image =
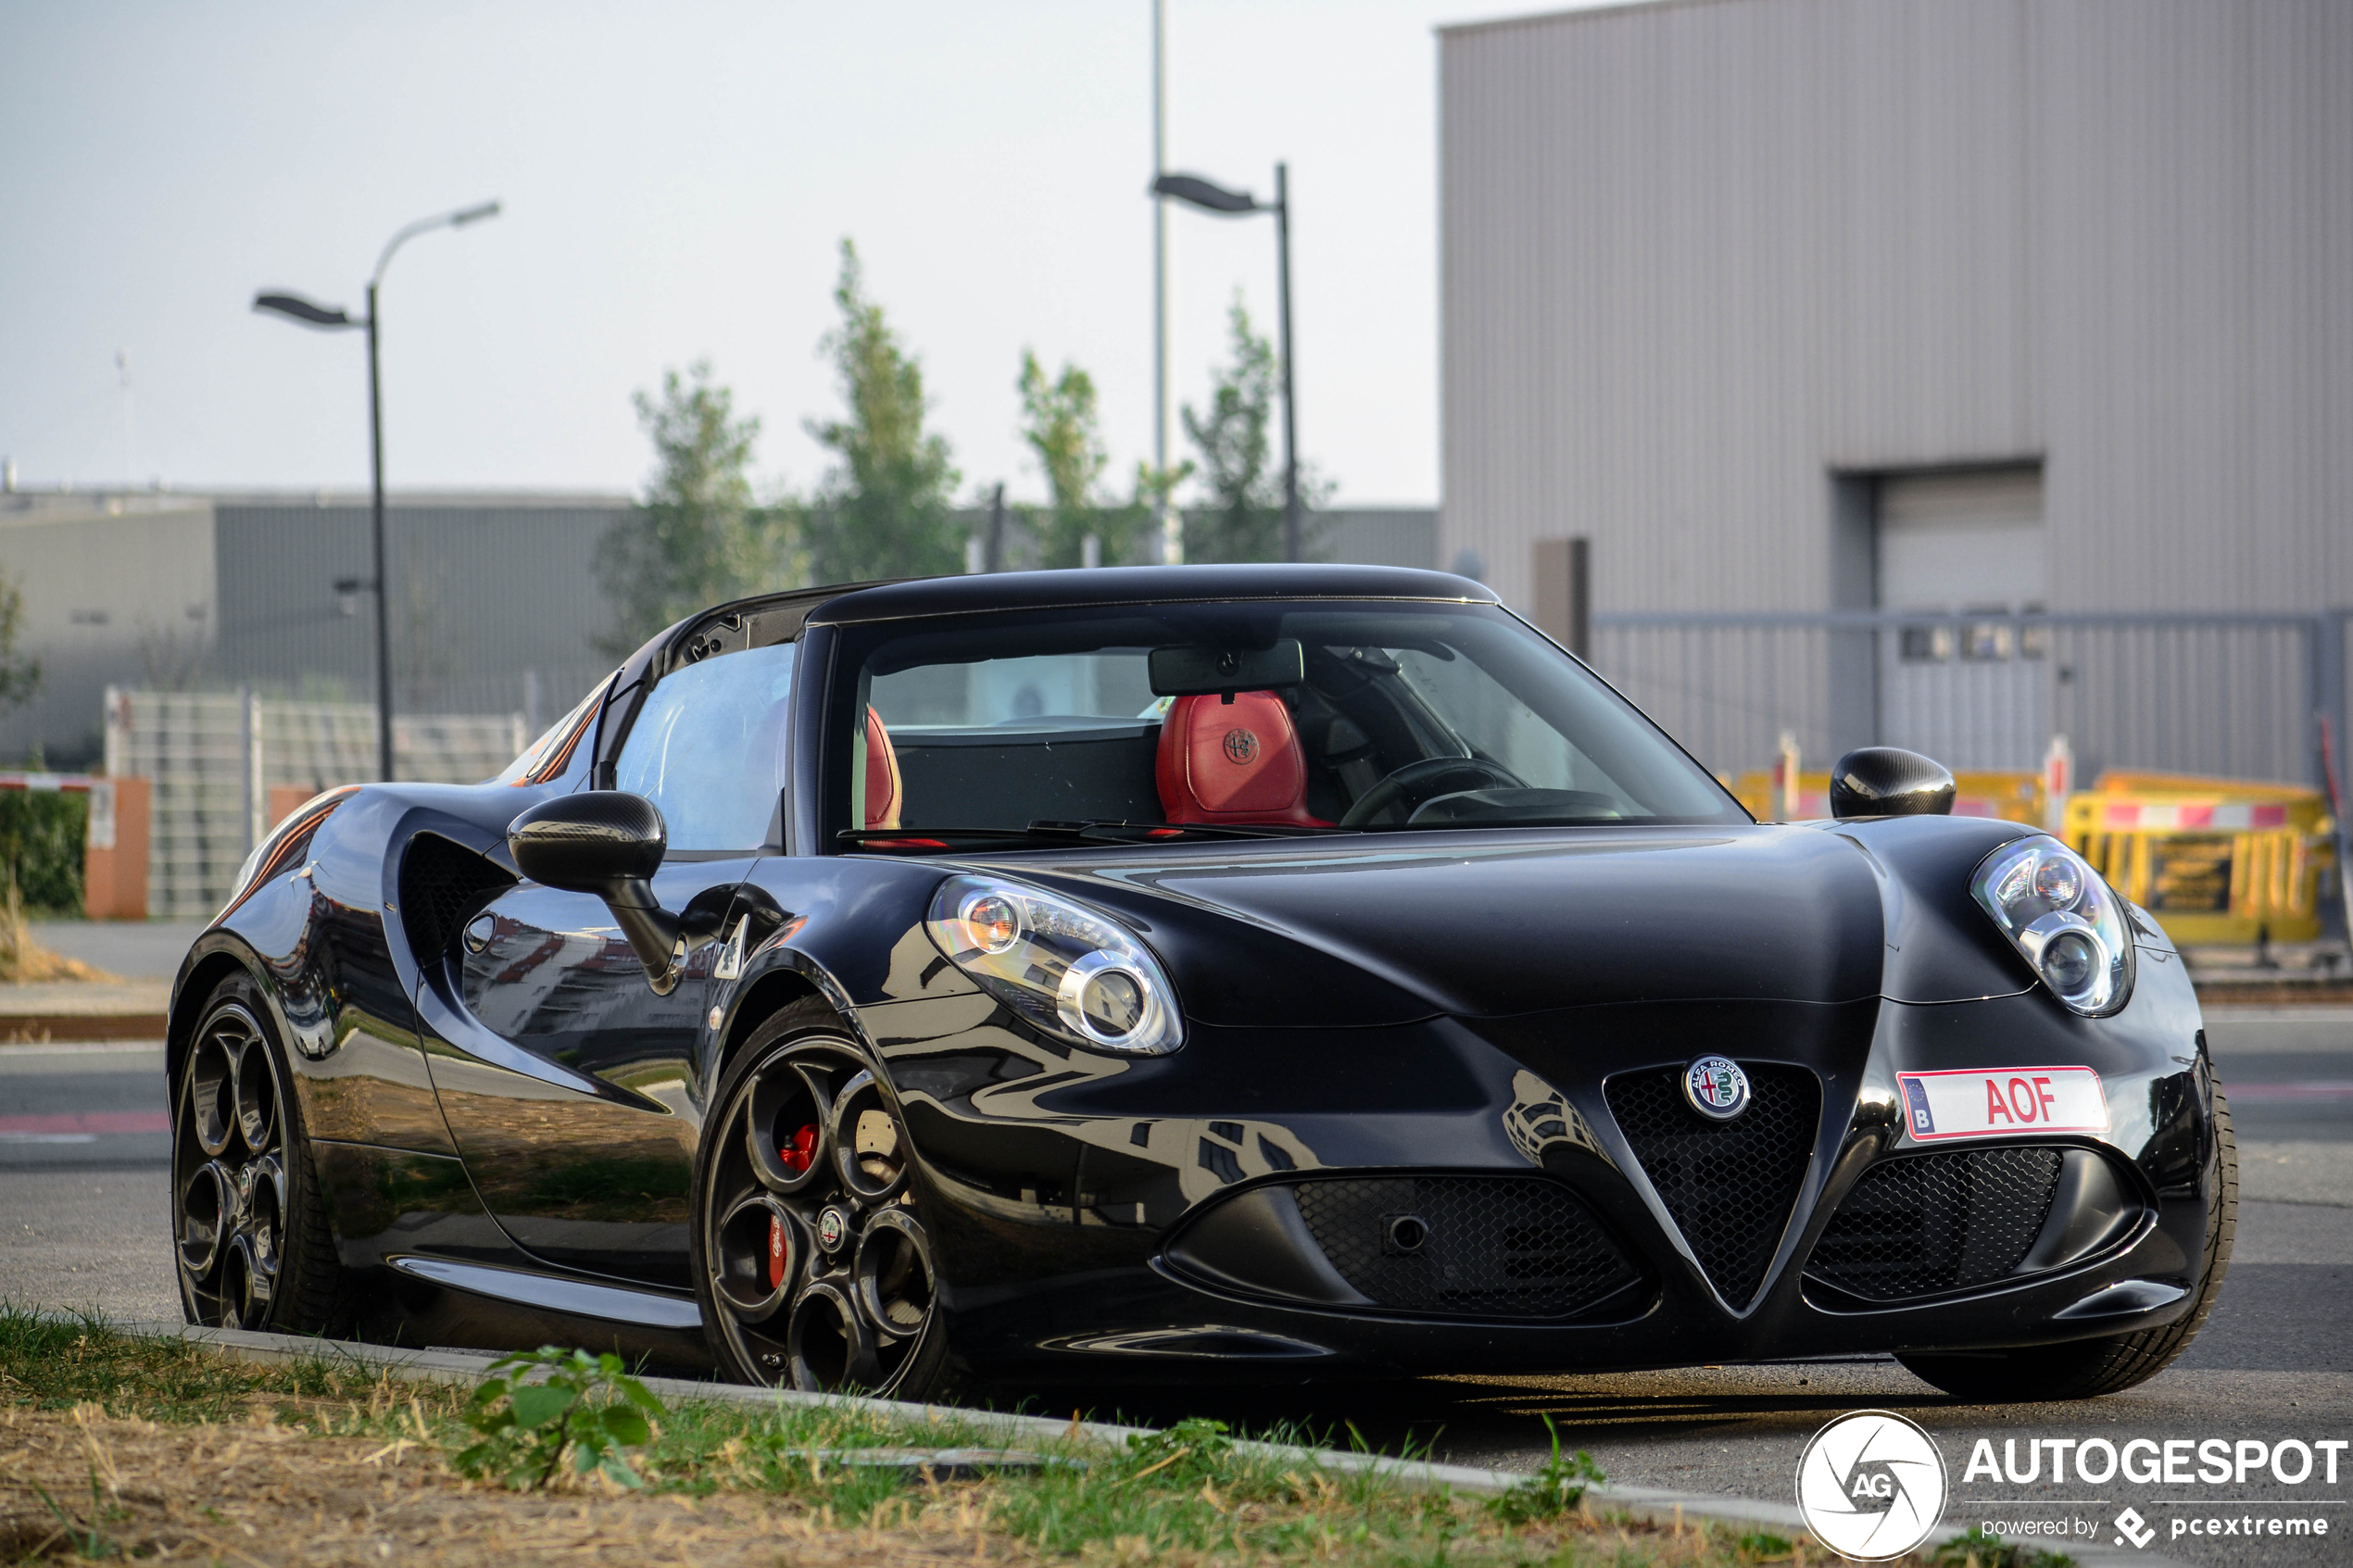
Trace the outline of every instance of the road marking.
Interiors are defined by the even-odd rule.
[[[164,1111],[114,1111],[110,1112],[75,1112],[0,1116],[0,1137],[46,1138],[60,1135],[82,1135],[167,1133],[170,1129],[170,1116]]]

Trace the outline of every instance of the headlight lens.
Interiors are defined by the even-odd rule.
[[[966,875],[950,878],[935,896],[926,925],[934,940],[950,960],[1039,1030],[1073,1043],[1124,1053],[1165,1054],[1183,1044],[1182,1022],[1173,989],[1151,953],[1117,922],[1074,901],[1002,879]]]
[[[2133,977],[2133,947],[2121,900],[2082,858],[2055,838],[2036,834],[2002,847],[1982,863],[1971,881],[1972,895],[2063,1004],[2086,1017],[2113,1011],[2128,999]]]

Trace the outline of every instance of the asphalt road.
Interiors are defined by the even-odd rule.
[[[2353,1449],[2340,1456],[2336,1481],[2285,1486],[2259,1470],[2243,1485],[2053,1485],[2047,1467],[2033,1483],[1965,1475],[1975,1444],[2056,1438],[2278,1440],[2353,1437],[2353,1009],[2209,1013],[2208,1033],[2239,1129],[2245,1192],[2238,1243],[2221,1303],[2200,1338],[2172,1369],[2136,1389],[2098,1400],[2039,1406],[1970,1407],[1947,1399],[1886,1359],[1601,1375],[1446,1379],[1242,1393],[1104,1391],[1097,1412],[1160,1420],[1205,1413],[1255,1425],[1289,1419],[1338,1429],[1346,1422],[1381,1448],[1409,1441],[1452,1461],[1531,1468],[1548,1452],[1544,1417],[1621,1482],[1784,1500],[1806,1438],[1825,1421],[1858,1407],[1902,1411],[1940,1437],[1953,1481],[1947,1523],[2078,1517],[2110,1537],[2110,1521],[2129,1503],[2158,1528],[2148,1548],[2183,1561],[2230,1564],[2339,1562],[2353,1559]],[[160,1049],[152,1047],[0,1048],[0,1299],[95,1310],[119,1318],[177,1316],[169,1254]],[[2328,1538],[2171,1536],[2175,1519],[2328,1517]]]

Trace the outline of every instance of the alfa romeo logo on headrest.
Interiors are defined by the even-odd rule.
[[[1259,753],[1259,740],[1251,730],[1236,727],[1226,734],[1223,743],[1223,748],[1229,760],[1238,765],[1248,765]]]
[[[1751,1096],[1749,1081],[1740,1065],[1724,1056],[1711,1055],[1694,1060],[1687,1070],[1683,1086],[1688,1103],[1703,1116],[1718,1121],[1730,1121],[1741,1115],[1748,1107]]]

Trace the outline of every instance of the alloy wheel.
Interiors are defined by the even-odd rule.
[[[848,1043],[803,1036],[769,1056],[739,1084],[716,1124],[704,1216],[703,1252],[721,1333],[740,1368],[761,1382],[811,1390],[892,1391],[917,1363],[933,1327],[936,1282],[930,1243],[909,1187],[909,1145],[903,1125],[884,1090]]]
[[[268,1323],[277,1297],[285,1245],[288,1192],[283,1147],[283,1086],[276,1058],[257,1020],[242,1004],[229,1003],[212,1011],[200,1029],[182,1074],[174,1107],[173,1213],[177,1272],[191,1321],[212,1326],[256,1329]]]

